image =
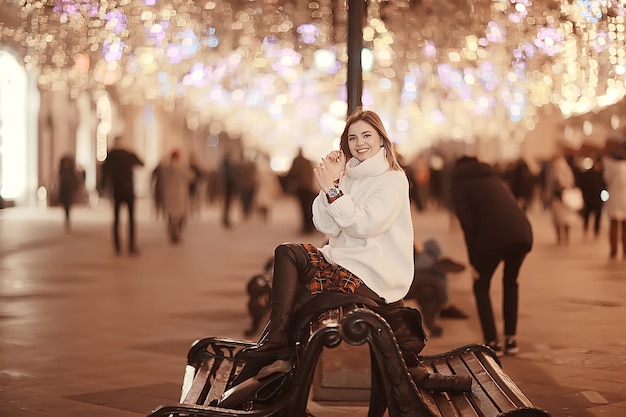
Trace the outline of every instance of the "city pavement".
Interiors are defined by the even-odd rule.
[[[236,216],[234,228],[227,230],[220,227],[218,206],[207,207],[190,221],[181,245],[168,244],[163,221],[157,220],[146,200],[139,203],[138,238],[140,257],[115,256],[111,242],[111,211],[109,205],[75,207],[71,231],[65,232],[61,208],[13,208],[0,210],[0,417],[62,416],[117,417],[142,417],[159,405],[178,401],[187,349],[195,339],[213,335],[240,338],[249,324],[245,284],[252,275],[260,272],[276,244],[285,241],[307,241],[321,245],[322,235],[302,236],[298,233],[298,212],[295,202],[287,198],[279,201],[266,225],[257,217],[246,223]],[[626,339],[626,260],[609,261],[605,222],[601,239],[585,238],[579,228],[573,231],[569,246],[556,246],[548,214],[536,206],[530,213],[536,244],[523,267],[520,279],[519,356],[502,358],[505,370],[535,405],[547,410],[555,417],[626,416]],[[466,320],[442,320],[443,336],[429,340],[424,354],[439,353],[464,344],[482,341],[472,297],[470,277],[466,272],[449,277],[452,302],[471,316]],[[445,212],[435,210],[415,214],[416,239],[438,238],[448,255],[466,261],[461,231]],[[367,416],[366,407],[310,403],[309,410],[317,416]],[[495,308],[500,311],[500,269],[491,289]]]

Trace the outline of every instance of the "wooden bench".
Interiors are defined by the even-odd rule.
[[[162,406],[153,411],[148,417],[217,416],[278,416],[293,417],[306,416],[310,388],[320,354],[324,348],[333,348],[344,342],[354,346],[369,344],[372,376],[368,417],[382,417],[387,409],[389,417],[413,416],[418,417],[474,417],[549,417],[548,412],[534,407],[502,369],[498,358],[488,347],[481,345],[470,345],[439,355],[421,357],[431,372],[446,374],[471,375],[473,379],[472,392],[454,394],[445,392],[437,393],[418,388],[411,377],[392,330],[384,318],[365,305],[351,305],[329,310],[317,315],[303,326],[298,337],[295,357],[288,361],[278,361],[260,373],[263,377],[247,379],[241,383],[236,382],[247,365],[252,365],[239,354],[243,348],[255,345],[249,342],[210,337],[195,342],[189,351],[180,404]]]
[[[499,359],[491,349],[483,345],[474,345],[464,346],[442,354],[421,357],[425,364],[434,372],[446,375],[470,375],[473,379],[472,389],[471,393],[436,393],[418,389],[425,402],[432,411],[434,415],[447,417],[484,416],[518,416],[526,417],[539,416],[548,417],[549,413],[533,406],[531,402],[503,370]]]

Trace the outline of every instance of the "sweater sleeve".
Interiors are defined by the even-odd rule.
[[[329,236],[337,236],[341,230],[331,215],[326,211],[330,205],[327,200],[325,193],[321,190],[314,200],[312,208],[313,214],[313,222],[315,227],[321,232]],[[347,196],[344,195],[334,202],[333,204]]]
[[[358,205],[348,193],[327,206],[326,215],[330,217],[341,231],[352,238],[366,238],[384,233],[395,223],[403,207],[402,201],[407,198],[409,189],[406,175],[400,171],[387,171],[380,180],[373,183],[366,199]]]

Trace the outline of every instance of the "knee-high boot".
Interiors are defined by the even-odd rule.
[[[289,338],[291,326],[291,321],[298,283],[304,283],[309,279],[310,261],[303,247],[297,244],[286,243],[278,245],[275,250],[272,292],[272,309],[267,333],[257,346],[246,349],[247,354],[277,354],[284,353],[286,348],[291,349],[293,342]]]

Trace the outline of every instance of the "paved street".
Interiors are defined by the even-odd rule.
[[[114,256],[110,234],[112,212],[108,205],[75,208],[71,232],[64,231],[61,208],[13,208],[0,210],[0,417],[60,416],[143,417],[158,405],[177,402],[188,348],[193,340],[207,336],[241,337],[249,323],[246,308],[245,282],[260,270],[276,244],[285,241],[307,241],[321,245],[323,235],[299,236],[296,202],[286,199],[279,201],[266,225],[257,217],[244,224],[238,217],[233,228],[225,231],[219,224],[219,207],[207,207],[191,221],[180,246],[168,244],[163,222],[156,219],[147,201],[139,202],[138,242],[140,257]],[[535,207],[530,214],[535,234],[535,246],[523,268],[520,280],[521,300],[519,330],[520,355],[502,359],[506,371],[535,405],[549,411],[555,417],[623,417],[626,413],[626,331],[626,260],[609,261],[605,227],[600,240],[585,238],[580,230],[574,230],[569,246],[556,246],[548,214]],[[468,320],[442,320],[443,337],[429,340],[424,353],[437,353],[481,340],[468,273],[450,276],[451,301],[471,316]],[[414,213],[416,239],[437,237],[447,254],[465,262],[465,251],[460,230],[443,212]],[[315,416],[367,416],[366,408],[311,403],[309,409]],[[495,308],[499,311],[501,286],[499,269],[492,290]]]

